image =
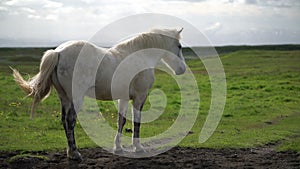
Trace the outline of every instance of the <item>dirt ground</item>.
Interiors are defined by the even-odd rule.
[[[221,149],[191,148],[184,148],[176,147],[162,154],[148,158],[135,159],[122,157],[111,154],[100,148],[84,149],[79,149],[83,157],[83,161],[79,163],[79,162],[68,160],[64,151],[56,152],[23,152],[22,153],[37,154],[50,158],[48,160],[32,157],[26,157],[18,158],[15,160],[8,160],[12,157],[20,154],[21,152],[0,152],[0,168],[23,168],[21,169],[30,168],[120,168],[124,169],[131,168],[129,169],[142,168],[173,168],[171,169],[180,168],[211,168],[215,169],[220,168],[261,168],[266,169],[264,168],[300,169],[300,154],[293,152],[276,152],[273,145],[270,145],[262,147],[249,149]]]

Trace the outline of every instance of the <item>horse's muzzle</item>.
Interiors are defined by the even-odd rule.
[[[176,76],[177,75],[180,75],[184,73],[185,73],[186,69],[186,66],[183,62],[175,71]]]

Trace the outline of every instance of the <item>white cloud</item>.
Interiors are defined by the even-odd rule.
[[[46,2],[45,0],[45,5],[42,7],[47,8],[59,8],[63,6],[63,4],[61,3],[48,0]]]
[[[54,21],[58,19],[58,16],[53,14],[50,14],[44,17],[46,18],[44,19],[49,20],[54,20]]]
[[[85,3],[90,4],[95,2],[95,0],[80,0]]]
[[[33,15],[31,14],[27,16],[29,17],[27,18],[32,19],[40,19],[42,17],[38,15]]]
[[[18,0],[11,0],[4,3],[7,5],[11,5],[9,6],[14,5],[15,5],[21,2]]]
[[[6,7],[0,6],[0,12],[3,11],[8,11],[8,8]]]
[[[219,22],[217,22],[212,25],[206,28],[205,27],[205,31],[215,31],[220,29],[221,27],[221,23]]]
[[[26,7],[19,8],[25,12],[31,13],[35,13],[37,11],[35,10],[27,7]]]
[[[268,7],[285,8],[300,7],[300,1],[298,0],[263,0],[265,1],[262,0],[258,1],[257,5],[265,6]]]
[[[6,1],[4,4],[9,6],[16,7],[35,7],[40,6],[46,1],[42,0],[38,1],[40,0],[8,0],[10,1]]]

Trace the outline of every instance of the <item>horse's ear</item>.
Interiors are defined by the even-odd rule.
[[[179,35],[183,30],[183,28],[181,28],[178,32]]]

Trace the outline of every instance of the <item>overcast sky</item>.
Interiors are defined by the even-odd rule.
[[[213,45],[268,44],[280,44],[295,43],[300,44],[300,0],[127,0],[123,1],[119,0],[0,0],[0,46],[5,46],[5,44],[15,44],[20,45],[24,42],[33,44],[39,42],[46,44],[52,42],[59,42],[72,39],[89,39],[93,34],[106,25],[123,17],[135,14],[148,13],[157,13],[166,14],[178,17],[189,22],[206,35]]]

